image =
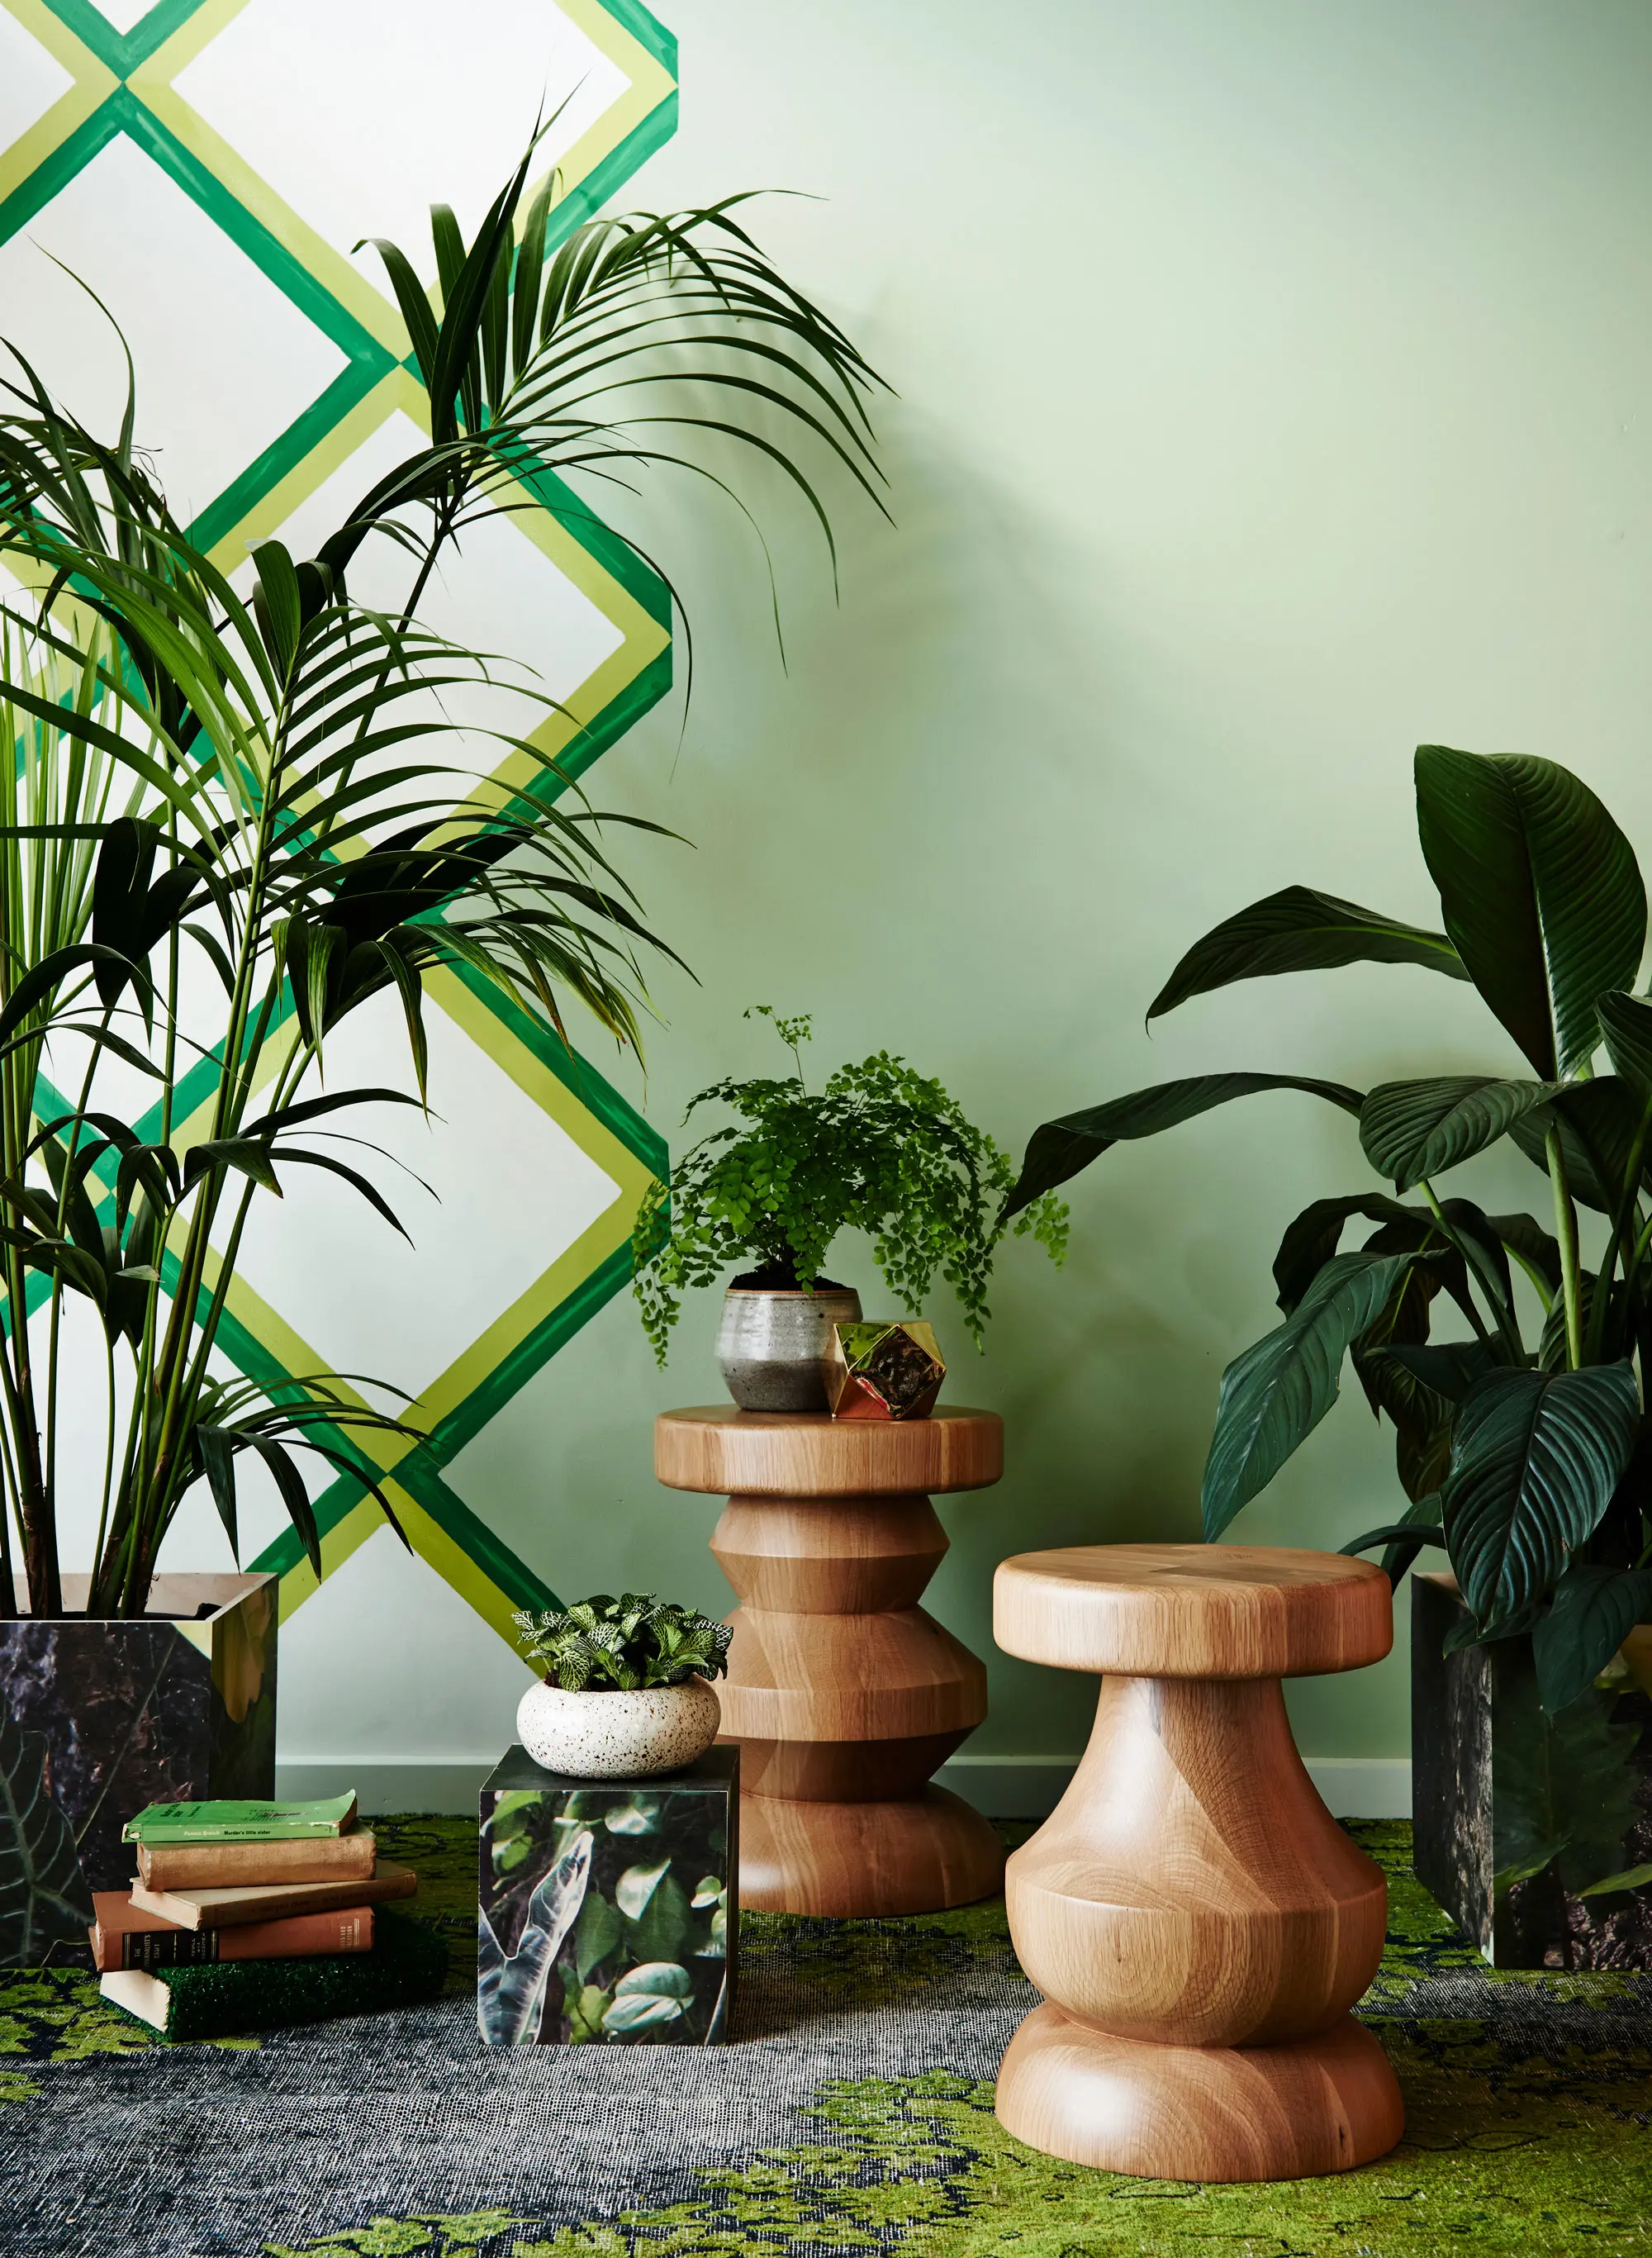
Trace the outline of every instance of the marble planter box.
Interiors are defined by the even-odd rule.
[[[274,1786],[278,1583],[271,1574],[158,1576],[145,1619],[0,1619],[0,1688],[21,1727],[42,1734],[47,1745],[47,1785],[75,1834],[86,1880],[92,1890],[124,1888],[133,1875],[133,1851],[119,1840],[124,1821],[152,1801],[222,1797],[246,1800],[273,1796]],[[85,1607],[89,1578],[64,1577],[65,1608]]]
[[[479,1801],[479,2028],[488,2045],[713,2043],[727,2038],[736,1970],[738,1912],[732,1884],[738,1871],[739,1750],[719,1745],[678,1772],[636,1780],[582,1781],[541,1769],[520,1746],[512,1748],[481,1790]]]
[[[1418,1878],[1492,1963],[1511,1968],[1641,1969],[1652,1967],[1652,1700],[1633,1671],[1620,1663],[1608,1679],[1552,1720],[1541,1710],[1529,1639],[1506,1640],[1443,1655],[1443,1639],[1468,1615],[1449,1575],[1413,1575],[1412,1665],[1414,1864]]]

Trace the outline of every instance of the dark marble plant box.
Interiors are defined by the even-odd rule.
[[[124,1821],[153,1800],[271,1798],[274,1791],[278,1587],[273,1575],[161,1575],[156,1579],[145,1619],[86,1618],[87,1576],[64,1577],[64,1617],[0,1619],[0,1690],[21,1728],[46,1740],[46,1782],[75,1836],[86,1882],[92,1890],[124,1888],[133,1874],[133,1851],[119,1839]]]
[[[677,1773],[635,1780],[584,1781],[542,1770],[519,1746],[512,1748],[480,1791],[479,1810],[479,2027],[488,2044],[707,2044],[726,2039],[736,1974],[738,1912],[732,1882],[738,1871],[739,1750],[718,1746]]]
[[[1443,1653],[1443,1638],[1468,1617],[1450,1576],[1414,1576],[1412,1637],[1414,1864],[1418,1877],[1486,1957],[1500,1967],[1589,1970],[1652,1968],[1652,1697],[1623,1658],[1577,1701],[1551,1719],[1542,1711],[1529,1638],[1507,1639]]]

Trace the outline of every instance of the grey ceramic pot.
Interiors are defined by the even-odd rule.
[[[860,1322],[863,1312],[856,1291],[840,1289],[812,1292],[732,1287],[727,1291],[717,1342],[718,1361],[731,1397],[741,1409],[754,1411],[827,1411],[826,1361],[833,1324]]]

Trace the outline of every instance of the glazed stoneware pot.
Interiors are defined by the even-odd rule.
[[[274,1792],[278,1580],[271,1574],[163,1574],[156,1578],[144,1619],[101,1619],[71,1612],[57,1619],[20,1617],[0,1621],[0,1689],[19,1727],[46,1741],[46,1781],[75,1837],[84,1877],[92,1890],[124,1889],[132,1878],[132,1852],[120,1840],[124,1822],[153,1801],[269,1799]],[[85,1608],[89,1578],[64,1576],[65,1608]]]
[[[520,1740],[534,1760],[546,1770],[578,1779],[635,1779],[673,1772],[694,1762],[713,1743],[720,1722],[720,1703],[712,1685],[695,1677],[682,1684],[629,1691],[615,1689],[571,1691],[542,1680],[528,1688],[518,1707],[517,1725]]]
[[[833,1324],[861,1320],[860,1296],[852,1289],[832,1288],[810,1292],[734,1286],[726,1294],[715,1353],[730,1395],[741,1409],[760,1412],[826,1412],[829,1409],[828,1384]]]

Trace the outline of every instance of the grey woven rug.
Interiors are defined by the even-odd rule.
[[[1124,2180],[1053,2162],[1007,2139],[990,2113],[990,2080],[1004,2042],[1038,1997],[1016,1967],[998,1903],[912,1921],[840,1923],[748,1917],[734,2042],[708,2050],[664,2046],[488,2050],[479,2044],[467,1988],[429,2009],[209,2046],[167,2047],[101,2005],[89,1979],[73,1970],[0,1978],[0,2253],[6,2258],[808,2258],[872,2252],[974,2258],[1090,2258],[1095,2253],[1234,2253],[1234,2258],[1414,2258],[1421,2253],[1652,2252],[1652,1981],[1640,1977],[1514,1977],[1485,1970],[1408,1878],[1403,1828],[1360,1828],[1391,1869],[1393,1936],[1383,1971],[1363,2010],[1389,2049],[1407,2093],[1408,2137],[1387,2161],[1341,2178],[1265,2188],[1209,2188]],[[463,1953],[472,1935],[474,1831],[456,1821],[379,1827],[424,1875],[421,1904]]]

